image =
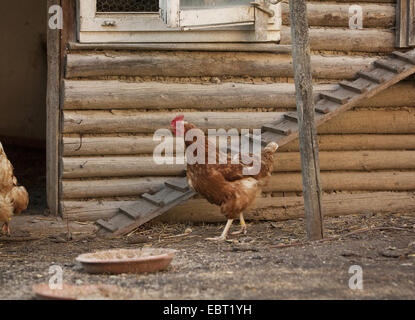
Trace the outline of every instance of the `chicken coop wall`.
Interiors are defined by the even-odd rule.
[[[289,54],[234,52],[144,51],[102,49],[94,50],[73,49],[67,54],[66,74],[62,96],[62,146],[60,192],[60,210],[65,218],[89,221],[114,216],[120,206],[134,203],[142,193],[157,190],[168,177],[180,175],[183,171],[183,165],[158,166],[153,163],[152,152],[155,146],[151,135],[156,129],[169,127],[170,120],[179,113],[201,128],[257,128],[271,119],[278,119],[283,111],[295,110],[295,96],[293,80],[292,59]],[[319,127],[320,161],[322,183],[325,194],[323,198],[326,213],[330,215],[350,214],[372,211],[397,211],[413,209],[415,204],[415,81],[403,81]],[[339,81],[353,78],[357,71],[367,68],[378,57],[394,51],[395,1],[366,1],[359,3],[364,11],[363,30],[349,30],[349,6],[356,2],[342,1],[309,1],[309,19],[315,92],[334,89]],[[283,147],[275,160],[275,170],[257,205],[257,209],[250,212],[247,218],[260,219],[286,219],[303,215],[303,207],[300,158],[297,140]],[[218,208],[197,197],[180,205],[162,217],[167,220],[219,221],[223,219]],[[290,44],[288,8],[285,4],[281,44]]]

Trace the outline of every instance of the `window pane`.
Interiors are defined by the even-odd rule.
[[[181,7],[181,8],[185,9],[196,8],[206,8],[230,6],[239,5],[249,5],[254,0],[182,0],[180,1]]]
[[[97,12],[159,12],[159,0],[97,0]]]

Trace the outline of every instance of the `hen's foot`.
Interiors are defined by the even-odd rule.
[[[1,232],[2,234],[7,236],[8,237],[12,236],[11,235],[9,225],[6,223],[4,223],[2,227]]]
[[[232,235],[246,234],[247,233],[247,229],[245,221],[243,215],[243,213],[240,213],[240,221],[241,229],[238,231],[232,233]]]
[[[232,235],[237,235],[242,234],[246,235],[247,233],[247,229],[246,225],[243,225],[240,230],[232,233]]]
[[[233,220],[234,219],[228,219],[227,223],[221,235],[222,236],[211,238],[207,238],[207,240],[212,241],[221,242],[225,241],[229,230],[232,224]]]

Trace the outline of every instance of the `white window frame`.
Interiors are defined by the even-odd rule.
[[[160,5],[166,8],[159,13],[101,13],[96,11],[96,0],[79,0],[79,42],[84,43],[153,43],[158,42],[163,43],[220,42],[279,42],[282,21],[280,4],[271,5],[275,15],[268,20],[268,27],[264,38],[258,39],[255,33],[255,15],[262,13],[252,6],[248,11],[245,6],[225,8],[189,10],[178,10],[179,0],[160,0]],[[232,17],[236,18],[230,25],[225,22]]]

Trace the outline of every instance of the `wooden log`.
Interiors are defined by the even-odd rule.
[[[132,132],[151,133],[160,128],[169,128],[171,120],[178,114],[168,112],[154,113],[138,112],[134,110],[129,111],[121,110],[112,110],[112,112],[102,111],[68,111],[64,112],[64,133],[99,133],[122,132]],[[185,112],[184,114],[186,119],[201,128],[243,128],[248,128],[253,127],[258,128],[264,123],[273,119],[277,121],[282,118],[282,113],[278,112],[260,113],[234,112]]]
[[[379,172],[322,172],[321,176],[323,191],[359,191],[363,190],[368,191],[400,191],[415,190],[415,172],[411,171],[405,172],[398,171],[388,172],[381,171]],[[266,192],[270,191],[277,192],[286,192],[290,191],[297,192],[302,192],[302,181],[300,173],[278,173],[270,177],[269,184],[262,190]]]
[[[142,109],[169,109],[178,108],[183,109],[187,108],[204,110],[208,109],[253,108],[295,108],[295,89],[293,83],[259,84],[224,83],[218,85],[184,84],[148,83],[129,83],[118,81],[75,81],[71,80],[65,82],[64,109],[69,110],[102,109],[127,109],[131,108]],[[388,107],[415,106],[415,82],[407,81],[397,84],[358,105],[365,107]],[[314,86],[315,95],[324,91],[333,91],[338,88],[338,84],[322,84]],[[332,66],[333,71],[338,70]]]
[[[144,157],[85,157],[63,158],[63,178],[71,179],[78,178],[105,177],[140,176],[181,175],[185,168],[185,164],[163,165],[157,165],[150,156]],[[337,152],[321,152],[321,170],[329,171],[336,170],[360,170],[364,171],[394,169],[415,169],[415,151],[341,151]],[[298,152],[281,152],[276,155],[274,162],[274,172],[282,172],[301,171],[300,156]]]
[[[349,21],[350,17],[349,12],[350,4],[308,3],[307,7],[308,15],[308,22],[310,26],[329,27],[349,27]],[[358,4],[362,7],[363,13],[363,28],[382,28],[386,29],[395,26],[396,15],[395,10],[395,6],[391,5],[382,5],[361,3],[363,4]],[[282,12],[283,24],[288,25],[290,24],[289,13],[289,7],[287,3],[282,3]]]
[[[134,108],[157,109],[178,108],[182,109],[189,108],[193,109],[232,108],[252,108],[259,107],[293,106],[295,90],[292,84],[276,84],[258,85],[235,83],[226,83],[217,85],[187,84],[146,83],[129,83],[117,81],[65,81],[64,108],[68,110],[97,109],[123,109]],[[317,92],[335,90],[338,85],[316,85]]]
[[[129,155],[152,154],[155,148],[159,143],[150,136],[85,136],[74,135],[63,137],[63,156],[86,156],[109,155]],[[400,135],[356,134],[346,135],[318,135],[319,147],[321,151],[343,151],[366,150],[415,150],[415,135]],[[290,152],[299,151],[298,141],[296,140],[280,148],[278,152]]]
[[[147,178],[114,179],[108,180],[85,180],[81,181],[77,180],[62,180],[62,195],[63,199],[78,199],[93,198],[106,197],[129,196],[136,196],[145,193],[151,193],[155,192],[161,188],[167,179],[164,177],[151,177]]]
[[[391,53],[395,47],[395,35],[393,31],[380,29],[371,29],[355,30],[336,28],[310,28],[310,44],[312,50],[344,51],[357,52]],[[291,36],[289,27],[283,26],[281,30],[281,44],[291,44]]]
[[[361,171],[383,170],[392,169],[415,169],[415,151],[350,151],[328,152],[320,152],[320,164],[321,170],[328,171],[350,170]],[[274,161],[274,172],[297,171],[301,171],[300,156],[298,152],[285,152],[281,153],[278,153]]]
[[[323,194],[322,202],[325,209],[325,216],[327,217],[357,214],[378,213],[390,213],[411,212],[415,207],[415,194],[407,192],[376,192],[374,193],[369,193],[349,194],[345,193],[335,194]],[[304,218],[304,202],[302,197],[294,197],[289,197],[259,198],[256,203],[256,207],[248,211],[245,215],[248,220],[256,220],[279,221],[293,219]],[[166,222],[221,222],[226,220],[218,207],[210,204],[206,200],[198,199],[192,199],[172,209],[164,215],[156,220]]]
[[[177,52],[173,54],[166,52],[140,52],[136,53],[126,52],[113,52],[109,55],[104,53],[97,52],[95,53],[81,54],[77,53],[69,54],[67,58],[66,78],[83,77],[110,76],[176,76],[180,77],[203,76],[243,76],[247,75],[261,77],[293,77],[291,54],[256,53],[194,52]],[[358,70],[366,69],[374,59],[373,57],[355,56],[330,56],[312,55],[313,76],[317,78],[330,79],[351,79]]]
[[[42,239],[51,236],[56,236],[60,234],[66,234],[69,230],[74,236],[74,240],[77,239],[82,238],[88,235],[93,235],[98,231],[98,227],[91,223],[82,223],[64,221],[61,217],[47,217],[41,213],[37,215],[32,213],[29,215],[14,216],[10,226],[14,234],[26,234],[32,237]]]
[[[404,212],[406,213],[415,211],[415,195],[411,192],[376,192],[372,193],[366,193],[350,194],[344,193],[323,195],[323,204],[326,209],[325,216],[337,216],[353,214],[380,213],[395,213]],[[246,213],[246,218],[250,220],[262,220],[279,221],[304,217],[303,197],[275,197],[259,198],[253,209]],[[72,221],[95,221],[99,219],[107,219],[118,213],[120,207],[134,205],[137,201],[113,201],[92,200],[88,201],[61,201],[61,209],[63,214],[63,218]],[[159,221],[180,222],[188,221],[197,222],[215,222],[224,221],[226,218],[220,214],[220,208],[210,204],[205,199],[191,199],[174,208],[159,218]]]
[[[183,51],[216,52],[268,52],[284,54],[291,54],[291,46],[287,45],[277,45],[273,42],[253,43],[216,42],[216,43],[167,43],[88,43],[70,42],[67,47],[71,51],[81,51],[85,50],[89,51],[106,50],[112,51],[113,50],[120,51],[118,50],[133,51]]]
[[[389,135],[367,134],[343,134],[339,135],[318,135],[319,147],[321,151],[346,151],[369,150],[415,150],[415,135],[397,135],[393,134]],[[293,141],[286,145],[282,146],[279,152],[291,152],[299,150],[298,141]]]
[[[63,152],[64,156],[98,155],[124,155],[147,154],[152,154],[155,148],[160,142],[153,140],[153,137],[147,136],[132,136],[116,137],[118,136],[82,137],[78,135],[74,136],[67,136],[63,137]]]
[[[62,162],[63,178],[67,178],[104,177],[144,176],[173,176],[178,175],[184,171],[184,165],[180,164],[168,164],[158,165],[153,161],[153,157],[89,157],[87,158],[62,158]],[[141,171],[144,174],[136,174]]]
[[[96,134],[123,133],[152,133],[159,128],[169,128],[171,120],[179,113],[150,113],[131,111],[112,110],[112,112],[98,111],[67,111],[63,113],[63,133],[92,133]],[[372,133],[405,134],[415,133],[415,110],[358,110],[345,112],[317,128],[320,134],[368,134]],[[277,112],[193,112],[184,112],[185,119],[202,129],[213,128],[244,128],[248,129],[259,128],[265,123],[275,119],[275,121],[282,120],[283,113]]]

